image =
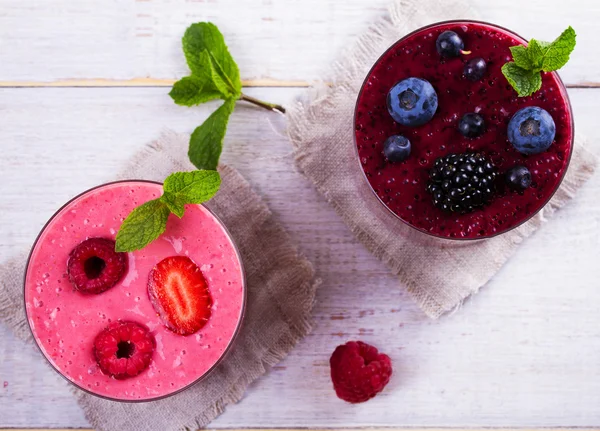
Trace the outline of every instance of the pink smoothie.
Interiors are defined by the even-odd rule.
[[[128,269],[117,285],[99,295],[85,295],[73,289],[67,274],[67,262],[70,251],[89,236],[114,239],[123,219],[137,206],[161,195],[162,186],[157,183],[130,181],[105,185],[87,192],[71,201],[52,218],[40,235],[31,253],[25,280],[25,304],[31,330],[44,355],[61,374],[81,388],[98,395],[120,400],[146,400],[168,395],[189,385],[207,373],[224,354],[236,334],[242,316],[245,294],[243,271],[235,246],[221,223],[202,205],[187,205],[184,218],[180,219],[173,215],[169,218],[166,231],[159,239],[142,250],[128,254]],[[148,298],[147,285],[148,276],[153,267],[165,257],[187,255],[201,268],[213,299],[212,314],[207,325],[194,334],[187,336],[177,335],[163,326]],[[110,321],[129,320],[146,325],[155,337],[156,349],[149,367],[138,376],[125,380],[116,380],[100,372],[93,354],[94,338]]]

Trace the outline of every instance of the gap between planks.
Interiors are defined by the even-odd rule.
[[[0,81],[0,88],[70,88],[111,87],[171,87],[176,80],[170,79],[144,78],[135,78],[123,80],[103,79],[100,78],[96,79],[70,79],[51,81]],[[257,79],[242,80],[243,87],[301,87],[308,87],[313,83],[309,81],[296,80]],[[572,84],[566,84],[566,88],[583,89],[589,88],[596,89],[600,88],[600,82],[583,82]]]

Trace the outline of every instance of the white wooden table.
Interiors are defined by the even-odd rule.
[[[238,104],[226,138],[224,161],[237,167],[256,187],[317,269],[323,283],[315,310],[316,328],[288,358],[250,388],[246,397],[212,424],[215,428],[392,426],[397,427],[525,427],[600,426],[600,198],[600,176],[595,176],[572,203],[529,240],[490,284],[453,315],[431,322],[421,313],[382,264],[365,251],[321,197],[294,168],[283,117]],[[203,121],[216,105],[188,109],[174,105],[167,94],[173,80],[188,73],[179,41],[188,24],[209,19],[220,26],[238,63],[249,94],[284,105],[300,93],[371,20],[385,12],[386,0],[0,0],[0,261],[29,246],[41,227],[59,205],[83,190],[108,180],[127,158],[166,128],[188,133]],[[597,23],[600,19],[600,3],[595,0],[505,0],[498,2],[475,0],[483,18],[510,28],[525,36],[551,40],[571,23],[578,32],[578,48],[562,75],[570,89],[578,131],[590,137],[590,146],[600,153],[600,57]],[[13,338],[7,329],[0,325],[0,427],[53,428],[89,426],[61,378],[46,367],[38,352]],[[335,346],[350,339],[361,339],[376,345],[392,356],[396,373],[385,392],[366,404],[353,406],[337,400],[330,385],[328,359]]]

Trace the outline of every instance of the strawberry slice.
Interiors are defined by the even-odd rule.
[[[149,298],[155,310],[165,326],[170,330],[181,335],[190,335],[204,327],[211,315],[212,298],[206,281],[198,266],[189,258],[185,256],[173,256],[164,259],[157,264],[149,274],[148,289]]]

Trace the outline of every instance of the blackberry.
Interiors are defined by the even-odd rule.
[[[490,202],[495,192],[495,184],[497,173],[492,163],[481,154],[475,153],[466,153],[462,154],[451,154],[437,159],[430,173],[430,181],[427,187],[428,192],[433,196],[433,204],[438,208],[446,212],[468,213],[482,207]]]

